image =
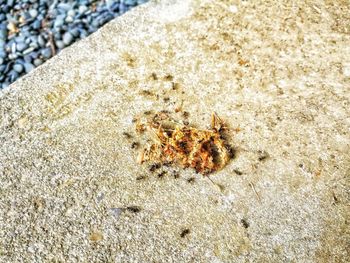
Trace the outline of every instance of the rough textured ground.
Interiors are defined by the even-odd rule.
[[[295,1],[283,3],[278,1],[178,1],[147,4],[112,22],[87,39],[75,44],[0,93],[0,262],[345,262],[349,255],[350,234],[349,221],[350,62],[349,7],[346,1]],[[134,130],[133,118],[149,110],[173,110],[180,105],[190,114],[188,121],[202,129],[208,126],[211,112],[215,111],[229,124],[237,155],[223,170],[210,177],[216,184],[190,170],[178,170],[180,177],[175,180],[170,167],[161,168],[169,173],[161,178],[136,162],[137,150],[130,148],[133,141],[143,143]],[[174,115],[180,120],[184,117],[180,112]]]

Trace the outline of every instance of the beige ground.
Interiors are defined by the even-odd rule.
[[[0,93],[0,262],[346,262],[350,255],[349,201],[350,149],[350,13],[348,1],[228,1],[170,0],[143,6],[110,23],[91,37],[74,45]],[[210,177],[219,187],[206,178],[189,170],[179,170],[180,177],[175,179],[171,167],[152,173],[146,165],[141,166],[136,163],[137,150],[130,148],[133,142],[144,143],[134,131],[133,118],[146,111],[173,110],[181,105],[189,114],[189,122],[201,128],[208,127],[210,115],[214,110],[229,123],[237,155],[223,170]],[[156,175],[163,170],[169,172],[161,178]],[[173,115],[180,120],[181,112]]]

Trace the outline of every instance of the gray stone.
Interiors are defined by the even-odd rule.
[[[28,62],[24,63],[24,68],[26,73],[28,73],[34,69],[34,68],[33,64],[32,64]]]
[[[51,57],[52,55],[52,53],[51,48],[46,48],[42,50],[41,53],[43,57],[47,59]]]
[[[32,18],[36,18],[38,15],[38,11],[35,9],[31,9],[30,8],[29,13]]]
[[[13,67],[13,68],[16,72],[21,73],[23,70],[23,65],[19,64],[15,64]]]
[[[66,32],[63,36],[63,43],[66,45],[70,45],[72,42],[74,38],[72,34],[70,32]]]
[[[38,59],[40,58],[36,59],[35,59],[33,63],[34,63],[35,66],[38,66],[42,64],[43,63],[42,59]]]
[[[24,51],[28,46],[27,44],[23,42],[20,42],[16,44],[16,49],[20,52]]]
[[[338,1],[335,9],[333,1],[280,1],[273,3],[269,1],[163,0],[143,5],[112,21],[91,36],[76,43],[0,92],[0,172],[1,176],[0,229],[1,262],[56,262],[122,262],[347,262],[349,258],[349,174],[350,161],[349,84],[350,38],[346,25],[337,17],[347,17],[347,1]],[[210,116],[215,111],[230,127],[226,135],[236,150],[236,156],[220,171],[206,176],[175,166],[164,166],[159,170],[168,172],[161,178],[149,171],[149,163],[138,164],[137,157],[149,138],[153,140],[152,134],[135,132],[135,120],[144,116],[144,112],[167,110],[172,117],[181,123],[185,111],[189,113],[188,120],[193,126],[205,129],[210,126]],[[131,149],[132,142],[140,143],[140,150]],[[99,202],[95,198],[102,191],[105,197]]]

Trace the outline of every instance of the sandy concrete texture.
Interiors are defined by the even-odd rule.
[[[68,48],[0,93],[0,262],[346,262],[350,256],[349,200],[350,150],[350,9],[348,1],[229,1],[169,0],[152,2],[140,7],[113,21],[94,34]],[[210,176],[211,180],[189,169],[167,167],[151,172],[148,164],[139,165],[136,161],[137,155],[147,140],[135,132],[133,120],[148,111],[168,110],[180,122],[184,120],[199,128],[208,128],[211,112],[216,112],[230,127],[230,137],[237,156],[222,170]],[[174,113],[181,105],[182,111]]]

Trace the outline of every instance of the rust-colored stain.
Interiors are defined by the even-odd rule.
[[[140,133],[147,131],[153,136],[153,143],[145,147],[140,153],[138,159],[139,163],[147,162],[154,162],[158,163],[179,165],[184,168],[189,167],[193,168],[197,172],[205,175],[222,169],[229,161],[233,156],[234,151],[225,140],[225,133],[228,129],[224,122],[215,114],[212,114],[211,126],[211,130],[202,130],[183,124],[171,119],[166,112],[160,112],[149,118],[147,122],[143,123],[139,122],[136,123],[136,131]]]

